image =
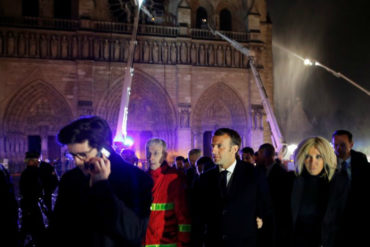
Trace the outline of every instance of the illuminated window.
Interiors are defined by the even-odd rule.
[[[207,22],[206,24],[208,16],[206,11],[203,7],[199,7],[196,14],[196,28],[207,28]]]

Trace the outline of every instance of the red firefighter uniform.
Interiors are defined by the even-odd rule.
[[[161,167],[153,171],[151,169],[149,172],[154,181],[154,186],[152,190],[153,198],[153,202],[151,206],[151,212],[145,239],[144,244],[145,247],[180,247],[189,246],[190,240],[190,234],[191,228],[188,207],[186,199],[185,186],[186,182],[176,169],[170,168],[167,164],[163,164]]]

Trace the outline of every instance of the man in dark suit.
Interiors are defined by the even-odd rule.
[[[274,216],[274,222],[265,221],[263,227],[259,231],[259,247],[270,247],[274,246],[279,247],[288,246],[290,241],[291,224],[290,215],[290,199],[293,181],[294,179],[294,173],[287,172],[282,166],[281,164],[275,161],[275,148],[269,143],[265,143],[259,147],[258,154],[256,161],[257,165],[257,169],[261,169],[266,175],[269,187],[271,197]],[[271,232],[273,232],[273,238],[269,238]]]
[[[251,164],[236,160],[236,156],[241,144],[241,138],[237,132],[231,129],[225,128],[217,129],[212,138],[212,153],[214,162],[217,166],[209,170],[200,176],[199,187],[195,190],[198,194],[197,204],[193,221],[193,238],[194,242],[193,246],[197,247],[203,244],[207,247],[255,247],[257,244],[257,225],[256,218],[259,217],[263,221],[272,215],[269,198],[267,181],[263,174]]]
[[[337,241],[338,246],[369,246],[370,244],[366,227],[359,227],[364,223],[370,221],[370,206],[366,199],[370,192],[370,168],[365,155],[352,149],[354,144],[351,133],[346,130],[336,130],[332,136],[332,141],[338,160],[338,169],[348,176],[349,181],[349,186],[347,198],[341,225],[341,232],[338,236]]]

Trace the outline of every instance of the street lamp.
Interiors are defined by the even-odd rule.
[[[345,80],[365,93],[369,96],[370,96],[370,91],[367,90],[346,76],[342,74],[339,72],[337,72],[330,68],[322,64],[317,61],[312,62],[310,59],[307,58],[303,60],[305,66],[315,66],[323,68],[338,78],[341,78]]]

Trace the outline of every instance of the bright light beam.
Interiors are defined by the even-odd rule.
[[[323,68],[327,71],[334,75],[335,76],[339,78],[341,78],[345,80],[365,93],[369,96],[370,96],[370,91],[367,90],[346,76],[342,74],[339,72],[335,71],[332,69],[316,61],[315,61],[314,65]]]
[[[144,1],[145,0],[139,0],[136,2],[138,2],[138,6],[140,9],[142,5]]]
[[[306,58],[305,60],[304,58],[304,65],[308,66],[312,66],[313,64],[311,60]]]
[[[335,71],[332,69],[322,64],[317,61],[312,62],[312,60],[306,58],[306,59],[287,49],[279,44],[275,42],[273,42],[273,46],[285,51],[290,54],[291,54],[299,59],[303,61],[304,65],[309,66],[310,66],[314,65],[322,68],[334,75],[335,77],[344,79],[345,80],[362,91],[369,96],[370,96],[370,92],[346,76],[339,72]]]

